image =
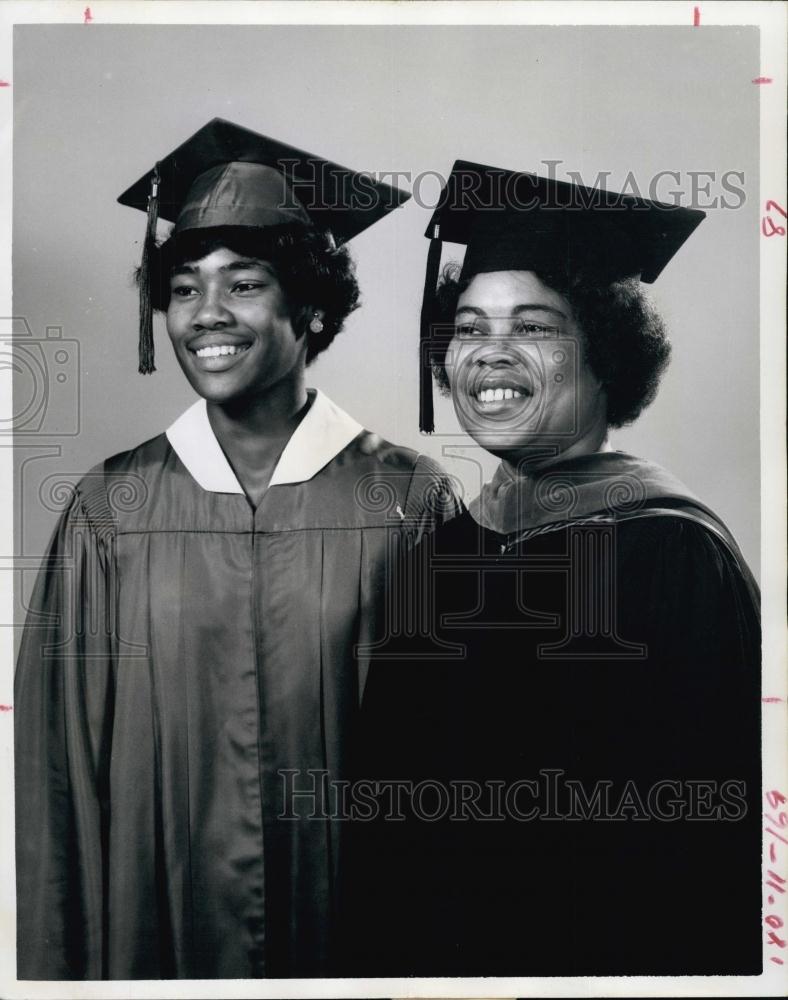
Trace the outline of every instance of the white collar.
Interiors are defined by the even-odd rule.
[[[284,485],[308,481],[322,469],[362,431],[363,427],[318,390],[314,390],[315,396],[311,406],[285,446],[268,486]],[[170,444],[190,474],[203,489],[213,492],[243,494],[243,490],[214,433],[208,418],[206,401],[200,398],[167,429],[166,434]]]

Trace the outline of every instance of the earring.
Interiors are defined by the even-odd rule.
[[[309,328],[312,333],[317,334],[321,333],[323,331],[324,327],[323,323],[319,316],[315,314],[309,325]]]

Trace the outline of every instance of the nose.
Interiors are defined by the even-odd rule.
[[[221,292],[217,290],[206,290],[204,294],[200,296],[198,306],[192,318],[192,324],[195,329],[222,329],[232,323],[233,316],[227,305]]]
[[[478,351],[474,360],[476,365],[494,367],[504,367],[522,364],[522,354],[520,349],[522,345],[516,343],[498,342],[499,343],[482,345],[482,349]]]

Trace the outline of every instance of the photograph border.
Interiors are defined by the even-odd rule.
[[[94,24],[270,24],[439,25],[443,24],[624,25],[754,25],[761,29],[761,71],[770,83],[758,84],[760,93],[760,215],[766,218],[768,202],[786,206],[785,174],[786,3],[780,2],[619,3],[477,2],[458,0],[400,3],[371,0],[308,2],[187,2],[144,2],[44,3],[8,2],[0,5],[0,248],[0,317],[12,317],[11,260],[13,116],[13,29],[15,24],[86,23],[87,9]],[[15,980],[15,874],[13,858],[13,629],[0,629],[0,793],[6,806],[0,819],[0,995],[10,998],[91,997],[405,997],[732,996],[782,996],[788,981],[788,949],[783,952],[785,966],[774,965],[765,951],[763,975],[744,977],[648,977],[428,979],[365,979],[22,982]],[[778,233],[769,239],[765,226],[760,242],[761,444],[761,532],[763,619],[763,791],[780,790],[788,797],[788,691],[786,663],[786,451],[785,278],[787,237]],[[0,444],[0,523],[5,553],[13,552],[12,450],[10,441]],[[3,555],[0,561],[0,621],[13,621],[13,559]],[[11,414],[11,369],[0,369],[0,416],[6,420]],[[788,893],[769,911],[779,915],[788,928]],[[782,850],[783,875],[788,878],[788,848]]]

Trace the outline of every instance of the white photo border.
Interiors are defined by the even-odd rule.
[[[439,25],[444,24],[592,25],[693,25],[754,25],[760,28],[761,72],[773,82],[760,86],[760,214],[764,217],[768,200],[786,207],[785,161],[786,24],[788,8],[784,2],[534,2],[388,2],[384,0],[260,2],[164,0],[129,2],[4,2],[0,11],[0,317],[11,317],[11,248],[13,120],[13,29],[15,24],[81,23],[88,5],[95,24]],[[415,997],[724,996],[784,996],[788,985],[788,948],[781,953],[785,966],[769,961],[775,951],[764,948],[764,973],[756,977],[632,977],[556,978],[252,980],[80,982],[18,982],[15,977],[15,896],[13,800],[13,630],[0,628],[0,798],[6,805],[0,817],[0,995],[13,998],[279,997]],[[763,656],[763,728],[764,792],[779,790],[788,797],[788,690],[786,664],[786,416],[785,313],[786,236],[762,237],[760,243],[761,412],[761,536],[764,639]],[[0,528],[6,553],[13,551],[12,449],[3,443],[0,447]],[[9,622],[13,615],[11,559],[0,555],[0,611]],[[0,368],[0,421],[11,416],[11,369]],[[788,894],[768,910],[780,916],[788,929]],[[788,878],[788,846],[782,848],[781,869]]]

